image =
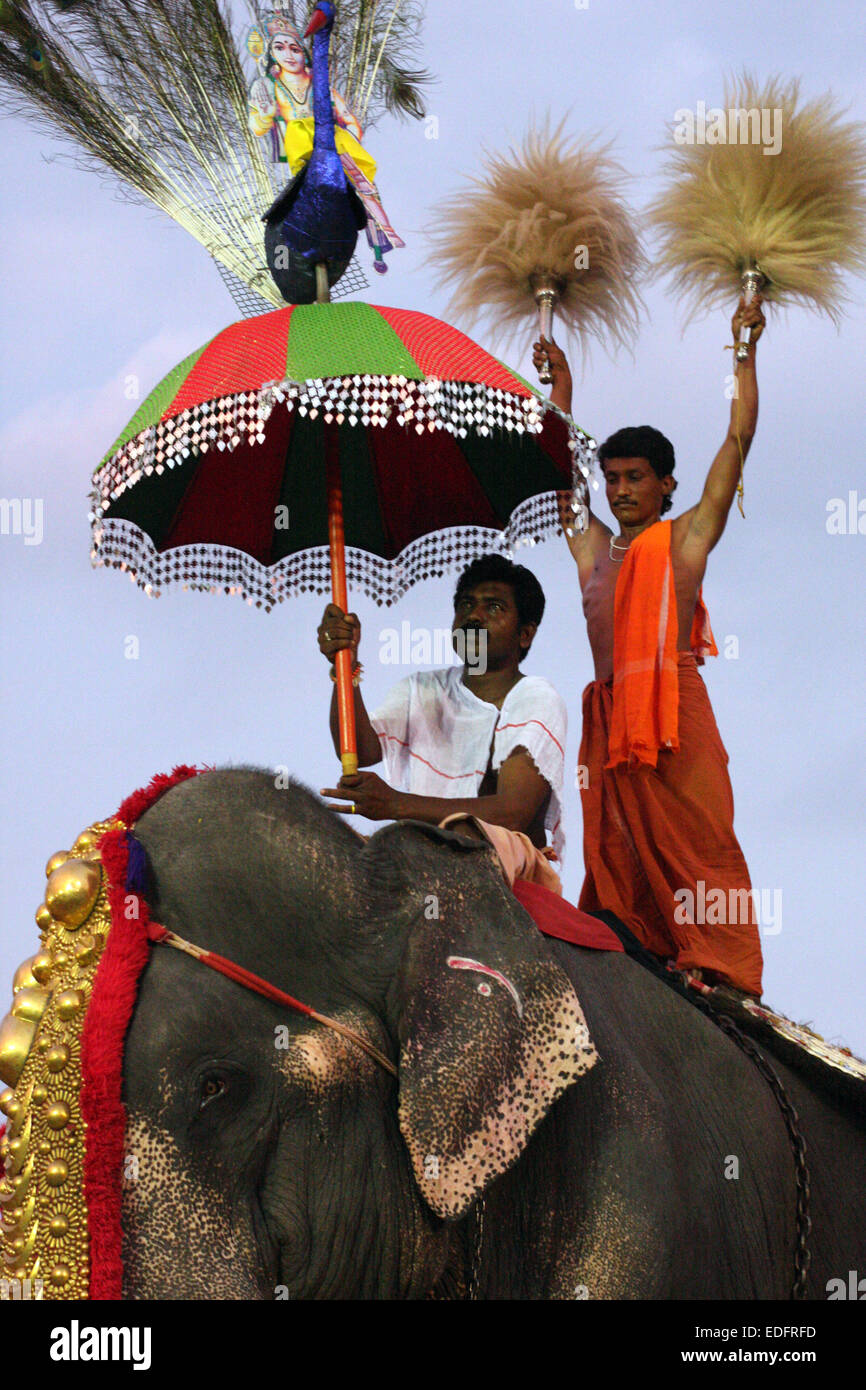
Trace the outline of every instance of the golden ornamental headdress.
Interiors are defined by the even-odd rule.
[[[89,1286],[88,1228],[84,1167],[85,1136],[80,1089],[83,1026],[111,923],[104,876],[97,846],[104,832],[118,827],[115,822],[93,824],[77,838],[70,851],[56,854],[48,861],[45,897],[35,916],[41,935],[39,951],[20,965],[13,979],[13,1005],[0,1026],[0,1080],[5,1084],[0,1103],[8,1122],[0,1150],[6,1173],[0,1184],[0,1201],[4,1258],[4,1293],[47,1298],[87,1298]]]
[[[115,818],[91,825],[77,837],[70,850],[54,854],[47,863],[45,896],[35,915],[40,932],[40,949],[20,965],[13,979],[13,1004],[0,1025],[0,1106],[8,1121],[0,1146],[0,1232],[3,1257],[0,1299],[28,1297],[48,1299],[120,1298],[122,1287],[120,1212],[125,1116],[121,1098],[123,1047],[141,973],[147,963],[149,914],[141,890],[143,851],[128,829],[168,788],[198,773],[194,767],[179,767],[125,800]]]
[[[340,1020],[322,1014],[237,963],[183,939],[150,918],[146,892],[148,875],[146,853],[132,831],[139,818],[171,787],[198,774],[198,769],[181,765],[127,798],[113,820],[95,823],[77,837],[70,851],[57,853],[47,862],[45,899],[35,914],[41,935],[39,951],[21,964],[13,977],[13,1006],[0,1025],[0,1106],[8,1121],[0,1146],[4,1172],[0,1182],[0,1246],[3,1258],[0,1299],[120,1299],[123,1291],[121,1214],[125,1113],[122,1098],[124,1045],[140,981],[152,943],[165,942],[238,984],[343,1034],[394,1077],[395,1065],[368,1038]]]

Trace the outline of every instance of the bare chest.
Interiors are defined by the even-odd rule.
[[[595,659],[598,679],[606,679],[612,673],[615,600],[618,580],[622,570],[622,562],[611,557],[609,550],[604,550],[581,578],[583,608],[590,643]],[[672,556],[673,573],[678,622],[678,647],[682,650],[688,649],[696,600],[701,578],[691,567],[677,562],[677,556]]]
[[[584,614],[588,623],[599,621],[609,621],[612,625],[617,580],[621,571],[621,564],[611,559],[606,551],[596,559],[591,569],[581,576],[582,601]]]

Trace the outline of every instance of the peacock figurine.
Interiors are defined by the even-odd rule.
[[[285,155],[294,176],[264,216],[267,263],[279,291],[289,303],[305,303],[329,298],[329,290],[345,272],[354,253],[358,231],[364,228],[374,253],[374,266],[380,273],[385,271],[384,253],[404,244],[387,219],[374,182],[376,165],[360,143],[361,128],[343,100],[330,90],[329,51],[336,10],[329,0],[319,0],[302,39],[312,38],[312,119],[305,112],[308,93],[276,78],[289,109],[284,138]],[[296,64],[303,53],[301,35],[283,16],[277,16],[270,41],[275,63]],[[251,93],[251,128],[261,135],[277,106],[258,100],[255,87]]]
[[[301,33],[315,0],[258,0],[247,0],[254,23],[246,36],[246,50],[257,66],[252,84],[233,29],[239,7],[215,0],[0,0],[0,109],[20,114],[74,147],[77,166],[100,174],[111,173],[132,197],[154,204],[206,247],[243,315],[256,314],[285,302],[265,262],[261,215],[285,183],[285,164],[295,176],[313,150],[312,76]],[[324,60],[343,96],[334,93],[336,140],[345,170],[364,206],[367,233],[381,266],[385,251],[403,244],[390,227],[375,188],[376,166],[360,145],[362,123],[369,130],[386,114],[420,121],[425,115],[423,95],[431,74],[417,66],[424,0],[344,0]],[[337,293],[344,290],[361,276],[357,264],[350,267]],[[333,15],[326,7],[314,22],[323,27]]]

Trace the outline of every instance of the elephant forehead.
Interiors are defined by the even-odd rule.
[[[240,1225],[225,1190],[190,1171],[173,1134],[146,1116],[132,1113],[127,1119],[123,1175],[124,1284],[138,1298],[256,1298],[247,1272],[257,1267],[258,1259],[250,1227]]]
[[[352,1080],[371,1080],[379,1069],[378,1064],[356,1044],[338,1032],[324,1025],[317,1025],[302,1032],[293,1032],[288,1028],[276,1030],[275,1047],[278,1071],[286,1080],[318,1094],[334,1087],[341,1086]],[[356,1011],[345,1009],[331,1015],[339,1022],[364,1036],[375,1046],[382,1047],[382,1038],[373,1035],[368,1020]]]

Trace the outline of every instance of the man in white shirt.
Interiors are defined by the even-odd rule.
[[[354,691],[359,764],[363,769],[383,761],[387,782],[371,771],[342,778],[339,787],[321,792],[338,800],[335,810],[362,815],[371,820],[419,820],[437,824],[455,812],[463,812],[495,825],[526,834],[535,846],[543,849],[549,829],[557,857],[562,857],[561,799],[567,719],[565,704],[552,685],[541,677],[523,675],[518,669],[528,653],[546,603],[535,575],[498,554],[475,560],[458,579],[452,628],[457,652],[465,656],[464,665],[413,674],[396,684],[373,715],[368,715],[357,684]],[[330,604],[318,629],[319,648],[332,664],[338,651],[349,647],[356,665],[361,631],[357,617]],[[336,751],[339,747],[336,690],[331,704],[331,729]]]

